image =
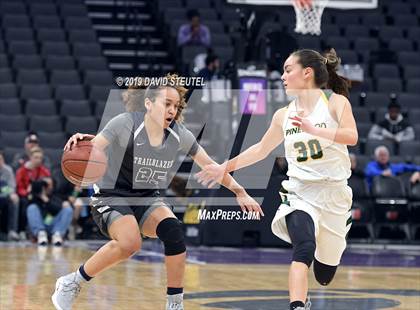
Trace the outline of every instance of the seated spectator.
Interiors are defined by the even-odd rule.
[[[2,152],[0,152],[0,209],[7,210],[7,222],[8,240],[13,241],[19,241],[19,236],[17,232],[18,228],[19,202],[19,198],[15,191],[16,191],[16,187],[15,178],[13,171],[11,167],[5,164],[4,156]]]
[[[187,18],[191,22],[180,26],[178,33],[178,46],[191,45],[201,45],[207,47],[209,47],[211,43],[210,34],[208,27],[200,23],[200,16],[197,10],[192,9],[187,11]]]
[[[384,146],[378,146],[375,150],[375,160],[368,163],[365,170],[366,179],[370,189],[374,177],[379,175],[386,176],[396,176],[405,172],[414,172],[410,180],[411,183],[417,183],[420,179],[420,166],[415,165],[411,164],[401,163],[390,163],[388,158],[390,158],[388,149]]]
[[[402,141],[410,141],[415,139],[415,135],[414,130],[408,120],[404,118],[400,112],[401,108],[399,104],[395,103],[390,103],[388,107],[388,113],[385,114],[385,119],[373,125],[368,134],[368,139],[372,139],[383,140],[388,139],[394,141],[398,143]]]
[[[26,208],[28,204],[28,196],[31,191],[31,183],[35,181],[51,175],[49,170],[43,164],[43,152],[41,148],[37,147],[33,147],[30,151],[29,160],[24,163],[16,172],[16,191],[19,197],[20,201],[20,214],[19,218],[21,235],[21,239],[25,238],[24,237],[24,232],[26,229]]]
[[[358,166],[357,159],[356,155],[352,153],[349,154],[349,155],[351,163],[351,174],[352,176],[365,177],[365,174],[363,168],[361,168]]]
[[[63,238],[68,230],[72,220],[73,214],[73,210],[70,203],[67,201],[63,201],[58,197],[53,195],[53,183],[52,179],[48,177],[34,182],[32,184],[31,194],[32,198],[27,209],[27,219],[31,234],[37,237],[38,244],[43,246],[48,244],[48,235],[52,235],[52,244],[56,246],[61,246],[63,242]]]
[[[29,132],[27,136],[24,141],[24,152],[15,154],[15,155],[12,162],[12,167],[16,170],[27,161],[29,160],[30,154],[30,150],[34,147],[40,147],[39,142],[38,136],[33,132]],[[45,166],[49,168],[51,167],[51,163],[48,157],[44,156],[43,162]]]
[[[197,75],[198,77],[202,77],[205,81],[209,81],[213,79],[213,77],[217,78],[218,71],[220,67],[220,62],[219,57],[214,54],[208,54],[205,60],[206,67],[205,67],[199,71]]]

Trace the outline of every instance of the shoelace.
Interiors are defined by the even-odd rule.
[[[178,303],[172,303],[169,305],[169,309],[172,310],[179,310],[183,309],[182,304]]]
[[[81,288],[81,286],[76,282],[71,282],[67,284],[63,283],[63,290],[61,290],[65,293],[70,293],[70,296],[73,297],[77,297],[80,292]]]

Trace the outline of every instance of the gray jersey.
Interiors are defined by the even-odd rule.
[[[106,196],[153,196],[158,195],[158,188],[167,188],[167,177],[168,173],[172,168],[178,152],[180,151],[192,156],[198,152],[199,145],[191,132],[184,126],[173,121],[168,128],[164,130],[164,137],[161,145],[157,147],[151,146],[148,137],[144,124],[144,113],[140,112],[127,112],[114,117],[104,128],[100,133],[111,143],[107,149],[108,161],[108,169],[102,181],[98,184],[100,189],[99,195]]]

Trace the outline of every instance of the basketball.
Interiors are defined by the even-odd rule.
[[[78,186],[88,186],[100,180],[105,173],[107,168],[107,157],[103,151],[94,147],[90,141],[79,141],[77,145],[73,145],[72,149],[64,152],[61,162],[61,166],[63,174],[68,181]]]

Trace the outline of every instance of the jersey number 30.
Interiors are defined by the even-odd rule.
[[[308,159],[308,147],[310,152],[310,157],[313,159],[318,159],[323,157],[323,154],[321,146],[319,141],[315,139],[314,139],[307,141],[307,145],[303,142],[298,142],[294,143],[295,150],[296,149],[298,149],[299,155],[296,160],[299,162],[307,161]]]

